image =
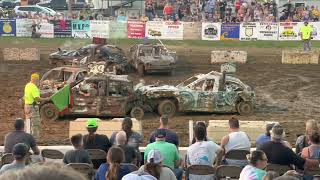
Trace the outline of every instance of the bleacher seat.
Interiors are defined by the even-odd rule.
[[[186,179],[189,179],[189,175],[213,175],[215,174],[215,170],[214,169],[212,166],[204,165],[192,165],[188,167],[186,171]]]
[[[61,151],[53,149],[44,149],[42,150],[41,151],[41,155],[43,158],[56,159],[63,159],[64,155]]]
[[[239,179],[241,171],[242,171],[242,168],[238,166],[228,165],[220,165],[216,170],[216,177],[218,180],[221,179],[229,177],[230,178],[235,179]]]
[[[282,175],[288,171],[292,169],[290,167],[286,165],[272,164],[268,164],[266,168],[266,171],[272,171],[276,172],[280,175]]]
[[[67,166],[72,168],[78,172],[83,174],[84,175],[89,179],[91,180],[94,176],[94,172],[93,168],[90,164],[82,163],[69,163],[71,164],[67,164]]]

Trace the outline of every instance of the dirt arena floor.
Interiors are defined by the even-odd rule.
[[[244,82],[255,88],[257,96],[257,102],[255,114],[251,116],[239,116],[240,120],[279,121],[286,129],[287,140],[293,144],[297,135],[304,133],[304,122],[310,118],[319,119],[320,107],[320,80],[319,65],[285,65],[281,64],[281,49],[271,48],[237,48],[237,50],[247,50],[249,63],[238,66],[237,75]],[[3,144],[4,135],[13,128],[13,123],[16,117],[23,117],[23,111],[18,104],[18,100],[23,94],[24,85],[28,82],[29,75],[34,72],[44,73],[51,68],[48,64],[47,58],[49,53],[56,50],[60,45],[53,43],[49,45],[38,44],[35,42],[27,45],[17,42],[9,45],[4,42],[0,42],[0,48],[11,46],[26,47],[36,47],[40,48],[41,54],[41,62],[7,62],[1,61],[0,76],[0,144]],[[204,47],[188,47],[181,45],[168,47],[177,50],[179,59],[176,75],[171,77],[163,74],[154,74],[144,77],[147,83],[153,83],[157,82],[169,84],[177,84],[195,73],[206,73],[213,70],[219,70],[219,65],[214,65],[210,64],[210,52],[214,48]],[[68,121],[76,118],[68,117],[55,122],[42,122],[42,133],[40,143],[46,145],[68,144]],[[181,140],[183,146],[188,146],[188,120],[203,121],[218,119],[227,119],[236,114],[221,115],[202,113],[193,113],[191,114],[180,114],[172,119],[170,127],[177,132]],[[158,126],[158,118],[156,114],[148,113],[143,121],[143,131],[146,143],[150,132]],[[136,83],[139,79],[136,74],[129,74]],[[122,48],[128,49],[127,45]]]

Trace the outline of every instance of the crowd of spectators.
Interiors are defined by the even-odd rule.
[[[315,120],[310,120],[306,122],[306,133],[298,137],[296,144],[296,153],[292,150],[290,145],[285,139],[285,132],[283,127],[278,123],[274,123],[266,125],[266,133],[259,136],[256,140],[256,150],[251,151],[252,145],[249,137],[246,132],[241,130],[240,123],[236,117],[232,117],[229,121],[229,133],[222,138],[220,146],[207,137],[206,123],[202,122],[197,122],[194,127],[194,138],[188,147],[184,161],[179,152],[179,138],[177,134],[170,129],[169,117],[164,115],[160,119],[159,124],[159,128],[152,132],[149,139],[149,143],[144,150],[144,156],[140,156],[139,148],[142,142],[142,137],[139,133],[132,130],[133,124],[131,118],[124,118],[120,131],[113,133],[109,140],[107,136],[96,133],[98,126],[98,120],[93,118],[87,120],[87,127],[88,134],[84,135],[78,134],[72,136],[70,140],[73,148],[65,153],[62,161],[64,164],[81,163],[85,163],[97,170],[95,174],[95,180],[116,180],[139,179],[162,180],[182,180],[184,173],[184,168],[194,165],[204,165],[216,168],[222,165],[231,165],[243,168],[239,176],[241,180],[245,180],[256,179],[254,180],[292,178],[302,176],[299,170],[313,170],[319,168],[320,148],[320,138],[318,125]],[[0,170],[0,180],[10,177],[16,177],[13,179],[22,179],[29,173],[33,171],[30,175],[31,179],[38,180],[37,176],[44,177],[44,171],[40,172],[40,169],[48,169],[48,180],[53,172],[57,173],[57,177],[64,173],[81,179],[80,175],[67,167],[58,169],[59,165],[43,164],[44,159],[40,156],[40,152],[34,139],[31,135],[24,132],[24,121],[21,119],[16,119],[14,126],[15,130],[9,133],[5,137],[5,153],[12,153],[14,160],[11,164],[3,165]],[[274,164],[283,165],[292,168],[279,178],[277,173],[272,171],[268,172],[265,170],[268,164]],[[87,149],[98,149],[106,152],[106,157],[101,161],[93,161]],[[226,158],[230,151],[240,150],[248,153],[247,160],[238,160]],[[200,180],[213,179],[212,175],[194,175],[190,174],[189,179],[194,180]],[[132,170],[132,165],[139,167],[137,171]],[[28,153],[31,147],[33,154]],[[32,166],[33,161],[38,163]],[[307,179],[313,177],[303,176]]]

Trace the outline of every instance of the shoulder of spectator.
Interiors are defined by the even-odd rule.
[[[297,138],[296,142],[296,146],[297,145],[303,142],[306,136],[305,135],[301,135]]]
[[[221,145],[220,143],[221,147],[222,147],[226,145],[229,141],[229,135],[225,135],[221,140]]]

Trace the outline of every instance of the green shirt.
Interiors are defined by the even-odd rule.
[[[302,34],[302,39],[305,40],[310,38],[312,34],[313,30],[313,28],[309,25],[305,26],[305,25],[301,27],[300,31]]]
[[[177,148],[174,144],[168,143],[164,141],[157,141],[155,142],[147,145],[147,146],[144,152],[144,160],[147,160],[148,153],[152,150],[156,149],[160,151],[162,155],[163,159],[163,164],[171,168],[172,169],[174,169],[174,162],[180,159]]]
[[[35,98],[40,97],[40,91],[36,85],[30,82],[25,86],[24,92],[24,96],[25,104],[31,105],[32,104],[35,102]]]

